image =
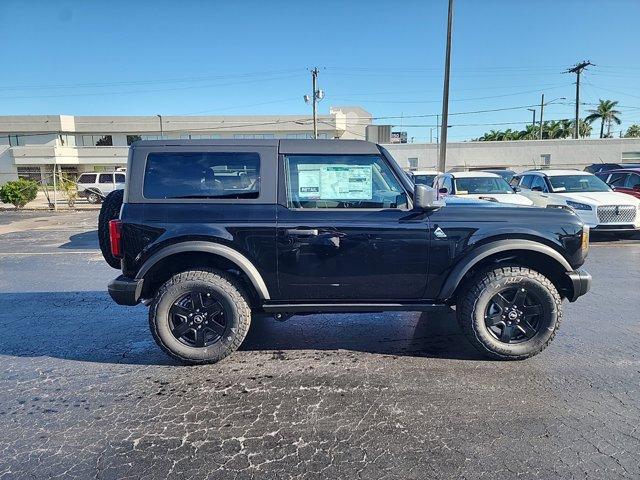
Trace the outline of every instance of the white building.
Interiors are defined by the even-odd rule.
[[[50,115],[46,116],[0,116],[0,184],[21,177],[38,180],[50,178],[54,167],[63,172],[77,174],[86,171],[101,171],[110,170],[126,164],[128,146],[137,139],[209,138],[260,139],[283,138],[311,138],[313,127],[310,115],[244,116],[87,116]],[[318,115],[319,138],[364,139],[366,126],[372,122],[371,114],[359,107],[331,107],[329,115]]]
[[[610,139],[575,139],[475,142],[447,143],[446,170],[469,170],[485,168],[510,168],[516,171],[521,171],[532,168],[558,168],[581,169],[592,163],[640,163],[640,138],[614,138]],[[403,169],[436,169],[438,162],[438,145],[434,143],[414,144],[390,144],[384,145]]]

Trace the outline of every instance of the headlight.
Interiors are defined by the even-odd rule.
[[[582,238],[581,247],[583,254],[584,257],[588,251],[589,247],[589,242],[590,230],[588,225],[584,225],[582,234]]]
[[[592,206],[585,204],[577,202],[570,201],[566,201],[567,205],[568,205],[577,210],[587,210],[589,211],[593,209]]]
[[[566,210],[572,212],[574,212],[573,208],[567,205],[553,204],[549,204],[545,207],[548,208],[561,209]]]

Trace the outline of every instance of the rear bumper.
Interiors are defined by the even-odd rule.
[[[144,279],[132,279],[121,275],[114,279],[109,283],[108,288],[109,294],[116,303],[122,305],[137,305],[140,301],[143,284]]]
[[[568,298],[569,302],[574,302],[581,296],[585,294],[590,290],[592,278],[590,274],[584,270],[578,269],[578,270],[567,272],[567,275],[570,280],[572,284],[572,294]]]

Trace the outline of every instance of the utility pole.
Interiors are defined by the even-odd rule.
[[[311,102],[312,103],[313,119],[313,138],[316,139],[318,138],[317,124],[317,102],[324,98],[324,91],[317,88],[317,79],[319,71],[317,67],[311,70],[312,78],[312,96],[306,95],[303,96],[304,100],[307,104]]]
[[[449,88],[450,66],[451,54],[452,30],[454,0],[449,0],[448,7],[447,40],[446,44],[445,67],[444,77],[443,96],[441,134],[438,164],[438,170],[444,173],[446,162],[446,149],[447,141],[448,119]]]
[[[576,88],[575,111],[574,139],[579,139],[579,122],[580,82],[580,75],[583,70],[588,66],[596,66],[589,61],[584,61],[579,63],[565,72],[564,73],[576,73]]]
[[[313,103],[313,138],[316,139],[318,138],[317,125],[317,94],[316,96],[317,88],[317,82],[318,70],[316,66],[312,71],[312,81]]]
[[[540,122],[539,139],[542,140],[543,138],[543,122],[544,102],[544,92],[541,96],[541,102],[540,111],[541,109],[540,118]]]
[[[534,108],[528,108],[527,110],[531,111],[533,115],[532,123],[532,127],[535,128],[536,120],[536,109]]]

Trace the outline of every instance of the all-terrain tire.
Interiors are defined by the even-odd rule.
[[[105,260],[110,266],[116,269],[121,269],[120,259],[114,257],[111,253],[109,233],[109,221],[119,217],[121,208],[123,201],[124,190],[116,190],[107,195],[101,207],[98,219],[98,236],[100,249]]]
[[[245,338],[251,323],[251,310],[248,296],[243,287],[241,281],[228,273],[212,269],[186,271],[175,275],[160,287],[149,309],[149,322],[152,335],[159,346],[172,357],[184,363],[193,364],[203,364],[216,363],[237,350]],[[187,345],[173,335],[171,330],[170,317],[170,310],[176,301],[186,294],[193,292],[205,292],[222,305],[225,313],[225,331],[215,343],[202,347],[198,347]]]
[[[503,360],[521,360],[534,356],[546,348],[556,335],[562,319],[562,300],[552,282],[542,274],[534,270],[519,266],[506,266],[499,268],[495,268],[481,272],[464,285],[456,307],[458,321],[462,330],[472,345],[485,355],[491,358]],[[542,312],[539,318],[540,323],[536,335],[519,343],[505,343],[492,334],[485,322],[486,310],[492,298],[498,293],[514,286],[522,287],[533,292],[539,300]]]

